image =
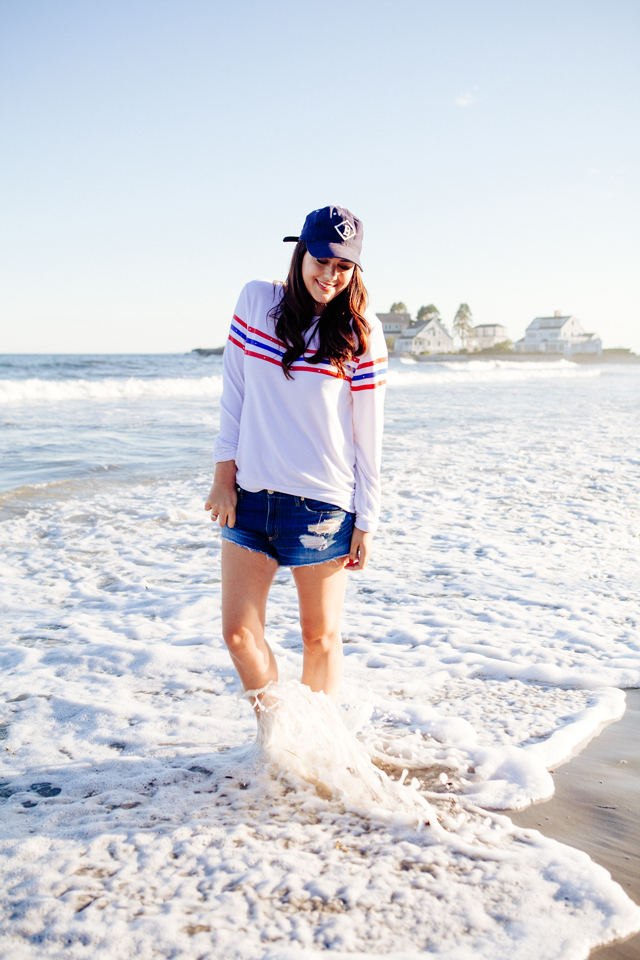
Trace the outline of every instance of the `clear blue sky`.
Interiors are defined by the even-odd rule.
[[[635,0],[493,0],[343,0],[339,3],[280,0],[0,0],[0,269],[2,322],[0,352],[166,352],[222,344],[239,290],[249,278],[284,278],[291,249],[280,238],[299,231],[307,211],[331,202],[347,206],[365,222],[364,275],[376,312],[401,299],[414,314],[421,304],[435,303],[449,326],[460,301],[469,303],[475,323],[503,322],[515,340],[534,316],[560,310],[575,314],[609,346],[627,345],[640,352],[639,226],[640,116],[640,4]]]

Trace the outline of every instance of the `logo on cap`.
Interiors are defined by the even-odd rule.
[[[334,228],[345,241],[350,239],[357,233],[355,228],[348,220],[343,220],[340,224],[334,225]]]

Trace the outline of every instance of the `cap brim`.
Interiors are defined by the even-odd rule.
[[[296,244],[299,240],[299,237],[291,236],[287,236],[283,238],[283,242],[296,242]]]
[[[306,243],[307,249],[312,256],[316,258],[334,258],[347,260],[358,266],[361,271],[363,269],[359,258],[358,252],[347,244],[336,242],[311,241]]]

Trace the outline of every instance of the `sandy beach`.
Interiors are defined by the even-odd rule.
[[[548,836],[587,852],[593,860],[605,867],[635,902],[640,904],[640,755],[638,737],[640,726],[640,690],[626,690],[627,706],[623,719],[609,725],[574,758],[561,766],[554,774],[555,793],[550,800],[510,814],[511,820],[520,826],[534,828]],[[592,960],[636,960],[640,955],[640,933],[625,941],[598,948],[591,953]]]

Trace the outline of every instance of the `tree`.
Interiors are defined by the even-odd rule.
[[[513,342],[509,339],[504,339],[506,340],[496,343],[493,348],[491,348],[493,352],[506,353],[513,352]]]
[[[471,335],[472,331],[471,321],[472,315],[470,308],[466,303],[461,303],[455,316],[453,323],[453,327],[454,333],[458,335],[462,341],[464,347],[466,339]]]
[[[438,319],[440,318],[440,313],[436,306],[432,304],[420,307],[417,314],[417,320],[424,320],[433,318]]]
[[[406,306],[403,302],[396,302],[391,305],[390,312],[395,313],[408,313]]]

